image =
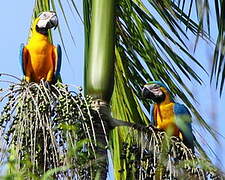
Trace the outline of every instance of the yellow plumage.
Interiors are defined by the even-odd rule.
[[[178,136],[182,137],[182,136],[176,124],[175,123],[175,117],[173,107],[174,107],[174,103],[175,102],[171,101],[170,96],[166,89],[162,87],[160,89],[164,92],[165,96],[166,96],[164,101],[163,102],[159,104],[155,104],[154,107],[154,113],[153,111],[154,118],[156,121],[156,127],[165,131],[169,132],[169,134],[174,136]]]

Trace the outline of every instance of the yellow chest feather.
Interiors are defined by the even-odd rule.
[[[26,47],[29,52],[29,56],[28,61],[27,68],[29,68],[29,71],[32,72],[32,78],[36,80],[34,81],[38,81],[43,78],[46,79],[48,74],[54,65],[52,57],[53,58],[52,53],[53,55],[53,50],[54,46],[51,44],[47,38],[43,38],[37,35],[32,37]]]
[[[156,124],[157,128],[167,131],[170,128],[172,131],[172,135],[178,135],[179,131],[177,127],[176,128],[174,112],[173,107],[174,107],[174,103],[170,103],[165,105],[156,104],[154,107],[154,119],[156,120]]]

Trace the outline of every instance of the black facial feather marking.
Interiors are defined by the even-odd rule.
[[[36,24],[36,31],[42,34],[47,36],[48,34],[48,29],[46,28],[39,28]]]

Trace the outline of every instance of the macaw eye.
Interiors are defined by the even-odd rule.
[[[47,16],[47,14],[44,13],[43,16],[45,19]]]
[[[40,15],[40,19],[47,19],[48,17],[49,16],[45,13],[43,13]]]

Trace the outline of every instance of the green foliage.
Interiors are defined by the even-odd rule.
[[[225,53],[224,49],[225,27],[225,20],[224,16],[225,6],[225,2],[223,1],[216,0],[214,4],[215,5],[216,19],[218,31],[218,35],[216,43],[216,48],[215,46],[213,61],[212,65],[211,81],[213,81],[215,79],[213,78],[215,75],[216,79],[216,86],[219,87],[220,87],[220,94],[222,94],[224,86],[225,78],[225,63],[224,59]]]
[[[160,80],[169,86],[174,94],[178,95],[191,109],[202,126],[206,127],[214,136],[214,134],[196,110],[186,95],[187,94],[194,99],[194,97],[189,90],[181,77],[181,73],[190,80],[194,78],[197,82],[201,83],[199,76],[193,71],[189,64],[182,59],[180,53],[189,58],[191,62],[196,63],[201,69],[202,67],[198,62],[188,51],[184,41],[187,36],[183,29],[181,28],[182,24],[188,24],[192,33],[197,34],[198,30],[198,25],[188,17],[184,15],[180,23],[178,23],[176,18],[181,17],[182,12],[179,9],[176,4],[169,1],[150,1],[144,4],[141,0],[133,1],[124,0],[118,2],[116,10],[116,48],[115,55],[116,59],[115,68],[115,80],[114,93],[112,97],[112,111],[113,117],[130,122],[135,122],[147,125],[149,121],[144,114],[142,103],[143,103],[148,112],[150,108],[150,104],[141,98],[141,90],[146,81],[155,80]],[[120,167],[125,167],[127,163],[120,162],[120,156],[124,139],[130,143],[130,139],[126,137],[129,131],[126,127],[120,127],[112,131],[112,143],[114,150],[114,158],[115,176],[120,180],[120,174],[117,173]],[[155,18],[156,11],[161,17],[161,19]],[[130,171],[125,168],[128,172],[125,172],[122,176]],[[175,52],[175,48],[180,50]],[[183,88],[181,90],[177,84]]]
[[[125,85],[132,90],[137,98],[142,101],[147,111],[149,111],[149,103],[142,99],[141,94],[141,90],[147,81],[156,80],[160,81],[167,85],[173,94],[181,98],[195,116],[198,122],[210,132],[215,138],[215,134],[198,112],[191,101],[196,101],[192,93],[188,88],[184,77],[188,80],[192,81],[194,80],[201,85],[202,81],[198,74],[193,70],[190,64],[196,64],[204,73],[204,69],[198,60],[193,57],[184,43],[185,39],[188,40],[188,37],[182,27],[184,25],[188,26],[190,32],[197,35],[200,27],[189,17],[184,15],[176,3],[169,0],[161,1],[150,1],[144,4],[141,0],[131,1],[125,0],[120,2],[117,9],[116,24],[116,47],[118,50],[119,56],[116,56],[118,62],[120,57],[123,65],[123,71],[119,71],[120,76],[125,76],[126,79],[120,83]],[[158,14],[161,18],[156,18],[154,14]],[[123,88],[120,87],[115,87],[119,90]],[[189,59],[189,64],[185,59]]]
[[[128,84],[129,80],[126,73],[122,75],[121,72],[124,72],[124,66],[118,50],[116,48],[116,56],[117,60],[115,66],[115,80],[114,91],[111,102],[112,106],[112,114],[114,118],[121,119],[124,121],[128,122],[132,122],[142,124],[147,124],[148,120],[140,106],[133,90],[129,88]],[[122,148],[122,142],[125,142],[130,143],[129,137],[128,139],[127,136],[129,132],[129,131],[128,127],[118,127],[114,129],[110,135],[111,145],[112,143],[114,167],[115,171],[115,175],[116,179],[125,179],[126,177],[126,171],[122,174],[118,173],[118,172],[121,168],[126,169],[126,163],[122,161],[120,157]]]

